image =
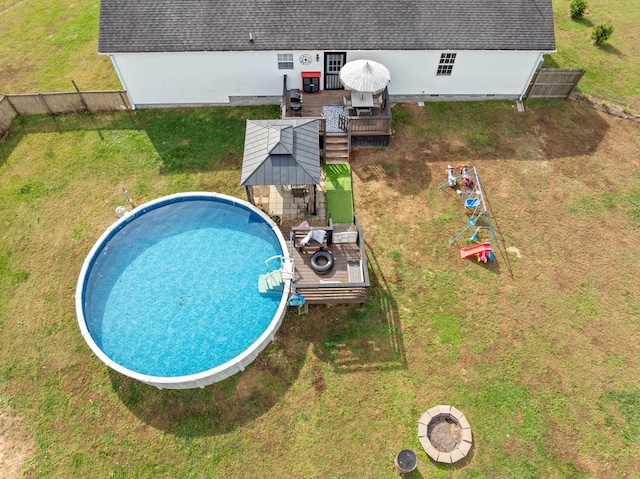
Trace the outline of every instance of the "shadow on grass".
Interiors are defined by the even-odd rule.
[[[333,321],[325,322],[321,332],[310,338],[314,346],[314,354],[321,360],[331,365],[336,373],[347,374],[358,371],[369,371],[403,369],[407,367],[406,353],[403,340],[397,305],[389,289],[387,281],[372,249],[367,246],[367,255],[369,260],[371,285],[366,303],[363,308],[351,307],[342,310]]]
[[[400,477],[406,479],[422,479],[425,477],[417,468],[411,472],[402,474],[398,474],[397,478],[398,477]]]
[[[423,108],[407,103],[397,105],[393,114],[404,115],[412,119],[397,128],[389,147],[381,152],[356,152],[352,166],[353,173],[364,183],[383,183],[404,196],[413,196],[430,187],[435,187],[447,181],[444,167],[440,178],[431,178],[425,164],[449,164],[456,168],[462,165],[475,166],[479,161],[510,160],[537,162],[552,162],[557,159],[592,155],[599,147],[609,128],[607,121],[598,111],[575,102],[552,99],[532,99],[526,101],[524,113],[519,113],[513,102],[503,101],[481,102],[427,102]]]
[[[593,21],[584,16],[580,18],[572,18],[572,21],[585,27],[592,28],[594,25]]]
[[[619,49],[612,45],[608,43],[603,43],[605,44],[595,45],[599,50],[608,54],[613,55],[620,57],[623,57],[624,55]]]
[[[550,54],[546,54],[544,55],[543,56],[543,63],[542,68],[560,68],[559,64],[557,62],[554,57]]]
[[[14,119],[12,126],[0,140],[0,167],[5,163],[15,149],[27,135],[35,134],[62,133],[74,131],[96,131],[102,139],[102,131],[115,130],[137,130],[141,129],[133,112],[114,112],[97,114],[85,113],[80,113],[64,115],[40,115],[20,116]]]
[[[16,118],[11,128],[0,140],[0,166],[4,163],[26,134],[78,131],[97,131],[102,139],[102,131],[111,130],[144,130],[160,158],[160,172],[167,174],[239,169],[241,164],[244,146],[244,137],[247,119],[259,119],[278,118],[280,110],[276,105],[253,107],[221,107],[161,110],[139,110],[132,112],[88,113],[61,115],[38,115]]]
[[[143,110],[136,112],[141,127],[145,130],[161,159],[161,173],[173,174],[178,173],[221,170],[240,167],[243,157],[246,123],[248,119],[257,120],[279,118],[280,108],[274,105],[249,107],[218,107],[187,109],[157,110]]]
[[[229,432],[262,415],[277,403],[296,380],[306,359],[308,346],[298,335],[297,329],[284,323],[274,341],[243,372],[202,389],[174,390],[161,390],[110,370],[109,374],[113,389],[127,408],[142,421],[155,428],[183,437],[212,436]]]

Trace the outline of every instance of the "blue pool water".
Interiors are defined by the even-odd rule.
[[[278,238],[270,226],[254,212],[221,199],[204,198],[184,200],[174,200],[167,204],[158,204],[118,227],[95,253],[87,273],[83,290],[83,306],[86,325],[95,343],[111,360],[135,372],[162,377],[184,376],[212,369],[238,356],[258,339],[273,320],[281,299],[280,295],[261,295],[257,289],[258,276],[266,272],[264,261],[271,256],[283,254]]]

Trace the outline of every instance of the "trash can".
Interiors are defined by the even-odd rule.
[[[395,466],[397,471],[401,474],[410,473],[416,468],[417,464],[417,457],[415,453],[411,450],[401,450],[397,455],[395,459]]]

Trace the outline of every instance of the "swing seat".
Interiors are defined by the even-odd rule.
[[[479,206],[480,204],[480,199],[478,198],[469,198],[465,200],[465,207],[468,208],[475,208]]]

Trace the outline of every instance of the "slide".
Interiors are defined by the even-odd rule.
[[[489,257],[492,250],[491,243],[482,243],[482,244],[469,247],[461,249],[461,258],[466,259],[473,256],[481,255],[486,252],[486,256]]]

